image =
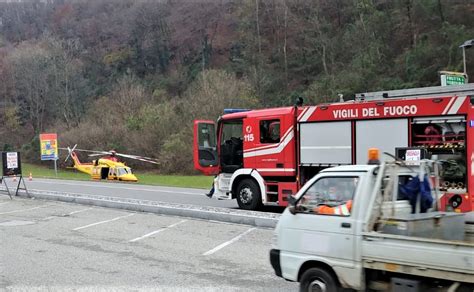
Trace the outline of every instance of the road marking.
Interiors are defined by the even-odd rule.
[[[100,184],[100,182],[99,182],[95,184],[75,183],[56,182],[53,184],[57,185],[61,185],[82,186],[97,188],[119,189],[126,190],[132,190],[148,192],[160,192],[178,194],[193,195],[197,195],[202,196],[203,193],[199,192],[186,192],[170,190],[159,189],[155,189],[133,188],[129,187],[111,186],[105,186]],[[51,182],[47,182],[35,181],[35,183],[51,184]],[[42,190],[40,189],[35,189],[38,190]]]
[[[76,211],[74,211],[70,213],[67,214],[70,215],[71,215],[87,211],[88,210],[94,209],[92,207],[90,208],[83,209]]]
[[[127,214],[129,215],[117,217],[109,220],[102,221],[94,223],[79,227],[72,229],[75,231],[83,229],[94,226],[101,224],[102,224],[118,220],[135,215],[135,213],[131,213],[133,214]]]
[[[235,223],[231,222],[226,222],[215,220],[205,220],[206,222],[215,223],[221,225],[229,225],[240,226],[244,224]],[[198,218],[197,220],[199,220]]]
[[[15,213],[27,211],[41,208],[45,207],[47,206],[39,206],[37,207],[26,209],[17,210],[5,212],[0,213],[0,215]]]
[[[232,239],[202,254],[205,256],[211,255],[212,254],[229,245],[237,241],[244,236],[257,228],[254,227],[249,229],[248,230]]]
[[[66,215],[68,216],[79,213],[87,211],[92,209],[94,208],[85,208],[87,209],[83,209],[76,211],[71,212],[67,214]],[[43,218],[43,220],[47,220],[55,218],[65,216],[63,215],[54,215],[52,216],[48,216],[50,217]]]
[[[178,225],[187,221],[189,220],[181,220],[181,221],[168,226],[157,230],[144,235],[140,237],[135,238],[131,240],[128,241],[130,242],[135,242],[139,240],[143,239],[161,232],[174,227]]]

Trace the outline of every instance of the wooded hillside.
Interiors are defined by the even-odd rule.
[[[463,71],[462,50],[457,47],[466,40],[474,38],[474,0],[228,0],[186,1],[164,0],[159,1],[105,0],[84,1],[48,0],[0,4],[0,150],[20,149],[29,161],[39,160],[38,132],[57,132],[61,146],[77,144],[82,148],[123,151],[129,153],[156,157],[161,161],[160,172],[192,173],[192,121],[196,118],[215,119],[228,107],[258,108],[293,104],[296,97],[303,96],[306,103],[334,101],[340,92],[346,99],[358,92],[439,85],[438,70]],[[474,79],[474,49],[467,50],[468,72]]]

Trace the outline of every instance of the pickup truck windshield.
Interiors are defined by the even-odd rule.
[[[317,214],[346,216],[350,216],[350,212],[352,207],[352,202],[359,180],[359,176],[350,176],[346,177],[324,177],[314,182],[301,198],[297,206],[300,211]]]

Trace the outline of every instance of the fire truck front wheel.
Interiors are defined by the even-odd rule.
[[[262,204],[261,197],[261,193],[257,183],[251,179],[244,179],[238,184],[237,191],[236,195],[238,204],[241,209],[250,210],[257,210],[261,208]]]

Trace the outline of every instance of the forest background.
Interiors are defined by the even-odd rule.
[[[438,70],[463,71],[461,43],[474,37],[474,0],[230,0],[163,0],[157,1],[107,0],[82,1],[48,0],[36,1],[0,2],[0,150],[21,150],[24,158],[31,162],[40,162],[38,133],[57,132],[61,146],[79,144],[80,148],[105,150],[114,149],[120,152],[156,157],[160,161],[159,172],[192,174],[192,121],[197,118],[214,120],[227,108],[257,108],[293,105],[297,97],[303,96],[306,104],[337,101],[339,93],[348,99],[361,92],[439,85]],[[466,50],[468,74],[474,78],[474,49]],[[151,166],[129,163],[142,168]]]

